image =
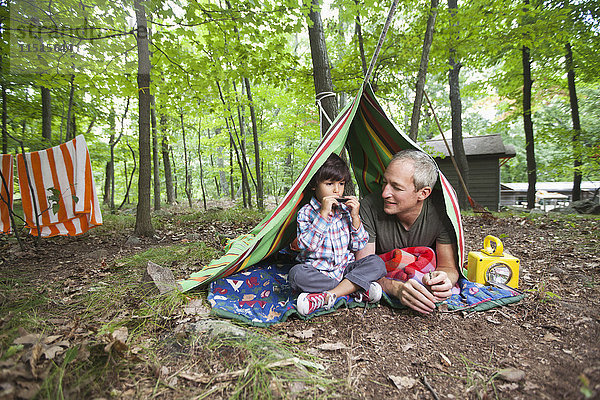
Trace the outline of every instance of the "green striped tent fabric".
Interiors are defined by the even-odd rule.
[[[378,190],[386,166],[397,151],[408,148],[422,149],[406,135],[401,132],[387,116],[377,101],[370,86],[365,84],[349,105],[337,116],[297,179],[276,209],[248,233],[229,242],[222,257],[212,261],[199,271],[191,274],[189,278],[178,282],[183,292],[199,286],[204,286],[215,280],[243,270],[257,263],[288,245],[296,237],[296,213],[310,199],[304,199],[303,190],[317,170],[332,153],[339,154],[346,146],[350,159],[350,163],[362,195]],[[458,244],[458,258],[462,266],[464,258],[464,241],[459,206],[453,189],[441,172],[436,188],[443,191],[447,213],[454,226]]]

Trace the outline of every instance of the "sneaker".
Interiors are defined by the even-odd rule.
[[[308,293],[304,292],[299,295],[297,300],[296,309],[300,315],[305,316],[319,309],[328,310],[332,308],[335,302],[336,298],[335,294],[327,293],[329,292],[315,293]]]
[[[372,303],[376,303],[381,299],[382,295],[382,289],[380,285],[376,282],[372,282],[370,285],[369,290],[365,292],[365,291],[361,290],[354,293],[350,295],[355,301],[359,302]]]

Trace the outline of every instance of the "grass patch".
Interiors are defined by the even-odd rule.
[[[149,261],[165,266],[170,265],[186,266],[187,265],[196,265],[200,263],[205,263],[217,257],[220,252],[203,242],[189,242],[170,246],[162,247],[155,247],[129,257],[121,259],[117,262],[117,266],[122,267],[145,267]]]

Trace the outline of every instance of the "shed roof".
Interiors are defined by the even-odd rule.
[[[473,136],[463,137],[463,145],[467,156],[497,155],[501,158],[511,158],[515,156],[516,152],[513,145],[504,145],[502,138],[500,134],[491,134],[493,135]],[[433,148],[430,152],[434,155],[441,153],[445,156],[449,156],[448,151],[443,139],[432,139],[425,142],[426,146]],[[453,151],[453,148],[451,140],[449,138],[448,144]]]

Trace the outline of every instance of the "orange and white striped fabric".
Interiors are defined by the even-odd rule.
[[[89,152],[83,135],[79,135],[71,141],[49,149],[41,151],[17,155],[17,164],[20,188],[26,225],[32,235],[37,236],[34,202],[39,216],[40,234],[43,238],[57,235],[68,236],[80,235],[93,227],[102,224],[102,217],[94,183]],[[28,181],[24,161],[26,160],[30,178]],[[30,182],[36,195],[32,197],[32,192],[29,187]]]
[[[7,234],[11,234],[11,229],[10,210],[12,209],[13,199],[13,156],[9,154],[2,154],[0,157],[0,172],[2,176],[0,178],[0,233]]]

